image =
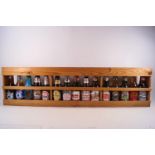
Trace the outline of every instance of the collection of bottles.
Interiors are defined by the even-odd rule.
[[[68,101],[72,100],[77,101],[83,100],[81,101],[100,101],[98,100],[107,101],[120,101],[118,100],[126,101],[130,100],[131,101],[135,101],[139,100],[142,101],[146,101],[148,97],[148,93],[145,91],[109,91],[107,88],[107,91],[100,91],[92,90],[94,91],[82,90],[84,91],[76,90],[72,91],[68,90],[56,90],[52,91],[52,99],[57,101],[60,100]],[[63,77],[59,76],[54,76],[52,82],[53,80],[52,85],[56,87],[100,87],[101,85],[99,77],[95,76],[94,77],[84,76],[85,77],[76,76],[72,77],[68,76]],[[129,87],[134,88],[147,88],[147,78],[145,77],[103,77],[103,83],[102,87],[109,88],[107,87],[120,88],[118,87],[127,88]],[[11,86],[15,86],[13,85],[20,86],[50,86],[49,80],[49,76],[33,76],[35,77],[27,76],[26,77],[20,76],[8,76],[7,79],[7,84],[5,85]],[[50,100],[50,92],[47,90],[42,90],[44,91],[38,90],[7,90],[6,97],[8,99],[28,99],[41,100],[39,99],[46,100]]]

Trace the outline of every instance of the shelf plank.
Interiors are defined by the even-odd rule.
[[[149,107],[150,105],[150,101],[55,101],[47,100],[49,101],[39,100],[6,100],[5,98],[4,103],[4,105],[22,106],[41,106],[58,107]]]
[[[6,90],[88,90],[92,91],[90,90],[94,91],[92,90],[105,91],[151,91],[151,88],[116,88],[108,87],[110,88],[98,87],[60,87],[44,86],[28,86],[30,87],[22,86],[3,86],[3,89]]]
[[[80,76],[84,75],[95,76],[151,76],[152,74],[152,70],[149,68],[114,68],[116,67],[112,68],[108,67],[109,68],[95,67],[2,67],[2,74],[6,76],[9,75],[66,75],[73,76],[77,75]]]

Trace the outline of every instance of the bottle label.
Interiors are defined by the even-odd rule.
[[[112,100],[114,101],[118,101],[119,99],[119,92],[118,91],[114,91],[113,93],[112,91]]]
[[[91,101],[99,101],[99,91],[92,91],[91,94]]]
[[[71,99],[71,91],[64,91],[63,94],[63,100],[66,101],[70,101]]]
[[[54,99],[55,100],[57,101],[61,99],[61,95],[60,91],[55,90],[53,93],[54,97],[53,95]]]
[[[80,91],[73,91],[72,94],[72,100],[78,101],[79,99],[80,101]]]
[[[24,98],[24,94],[22,90],[17,90],[16,93],[16,99],[23,99]]]
[[[7,91],[7,99],[14,99],[14,92],[12,91]]]
[[[121,94],[121,100],[125,101],[129,100],[129,92],[127,91],[123,91]]]
[[[55,80],[55,85],[60,85],[60,80]]]
[[[82,100],[85,101],[90,101],[90,91],[82,91]]]
[[[110,101],[110,92],[108,91],[104,91],[103,94],[103,101]]]
[[[49,100],[49,92],[47,91],[42,91],[42,100]]]
[[[139,100],[142,101],[146,101],[147,99],[147,95],[146,91],[140,91],[139,94]]]
[[[34,93],[34,99],[36,100],[40,100],[41,98],[41,91],[39,90],[35,90]]]
[[[138,92],[134,91],[130,92],[130,99],[131,101],[135,101],[138,100]]]

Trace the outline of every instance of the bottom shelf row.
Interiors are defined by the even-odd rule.
[[[63,101],[145,101],[149,100],[149,92],[145,91],[88,91],[86,90],[82,91],[76,90],[72,91],[68,90],[62,90],[64,91],[56,90],[52,91],[44,90],[7,90],[5,94],[5,99],[12,100],[16,99],[17,100],[44,100]]]

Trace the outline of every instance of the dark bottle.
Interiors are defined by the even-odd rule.
[[[70,87],[71,86],[71,82],[69,77],[67,76],[64,81],[64,86],[66,87]]]
[[[36,86],[40,86],[41,84],[41,80],[40,76],[35,76],[34,79],[33,85]]]
[[[147,99],[147,92],[145,91],[139,91],[139,100],[142,101],[146,101]],[[140,77],[140,81],[139,86],[141,88],[146,88],[147,87],[146,84],[146,78],[144,77]]]
[[[55,76],[54,85],[54,86],[58,87],[62,85],[61,84],[60,76]]]
[[[119,101],[120,96],[119,91],[112,91],[112,95],[110,96],[112,96],[112,100],[115,101]],[[118,77],[113,77],[113,86],[114,88],[118,88],[119,86]]]
[[[126,101],[130,100],[129,99],[129,91],[122,91],[121,94],[121,100]],[[128,78],[126,76],[123,80],[121,87],[126,88],[128,88]]]
[[[24,86],[24,81],[22,77],[23,76],[18,76],[17,81],[17,86]]]
[[[13,76],[8,76],[8,86],[14,86],[14,80]]]
[[[92,86],[95,87],[99,87],[99,84],[98,77],[94,76],[92,82]]]
[[[123,80],[121,87],[126,88],[128,88],[128,78],[126,76]]]
[[[80,77],[79,76],[75,76],[74,79],[73,83],[74,81],[73,86],[78,87],[80,87],[81,86],[80,81]]]
[[[107,76],[104,81],[103,87],[109,87],[110,86],[109,79]]]
[[[85,87],[89,87],[89,77],[87,76],[85,76],[83,80],[83,86]]]
[[[144,77],[140,77],[140,82],[139,87],[142,88],[146,88],[147,87],[146,84],[146,78]]]
[[[137,101],[138,99],[138,91],[130,91],[129,97],[131,101]],[[130,83],[130,87],[135,88],[137,88],[137,82],[135,81],[137,81],[136,78],[137,77],[131,77]]]

